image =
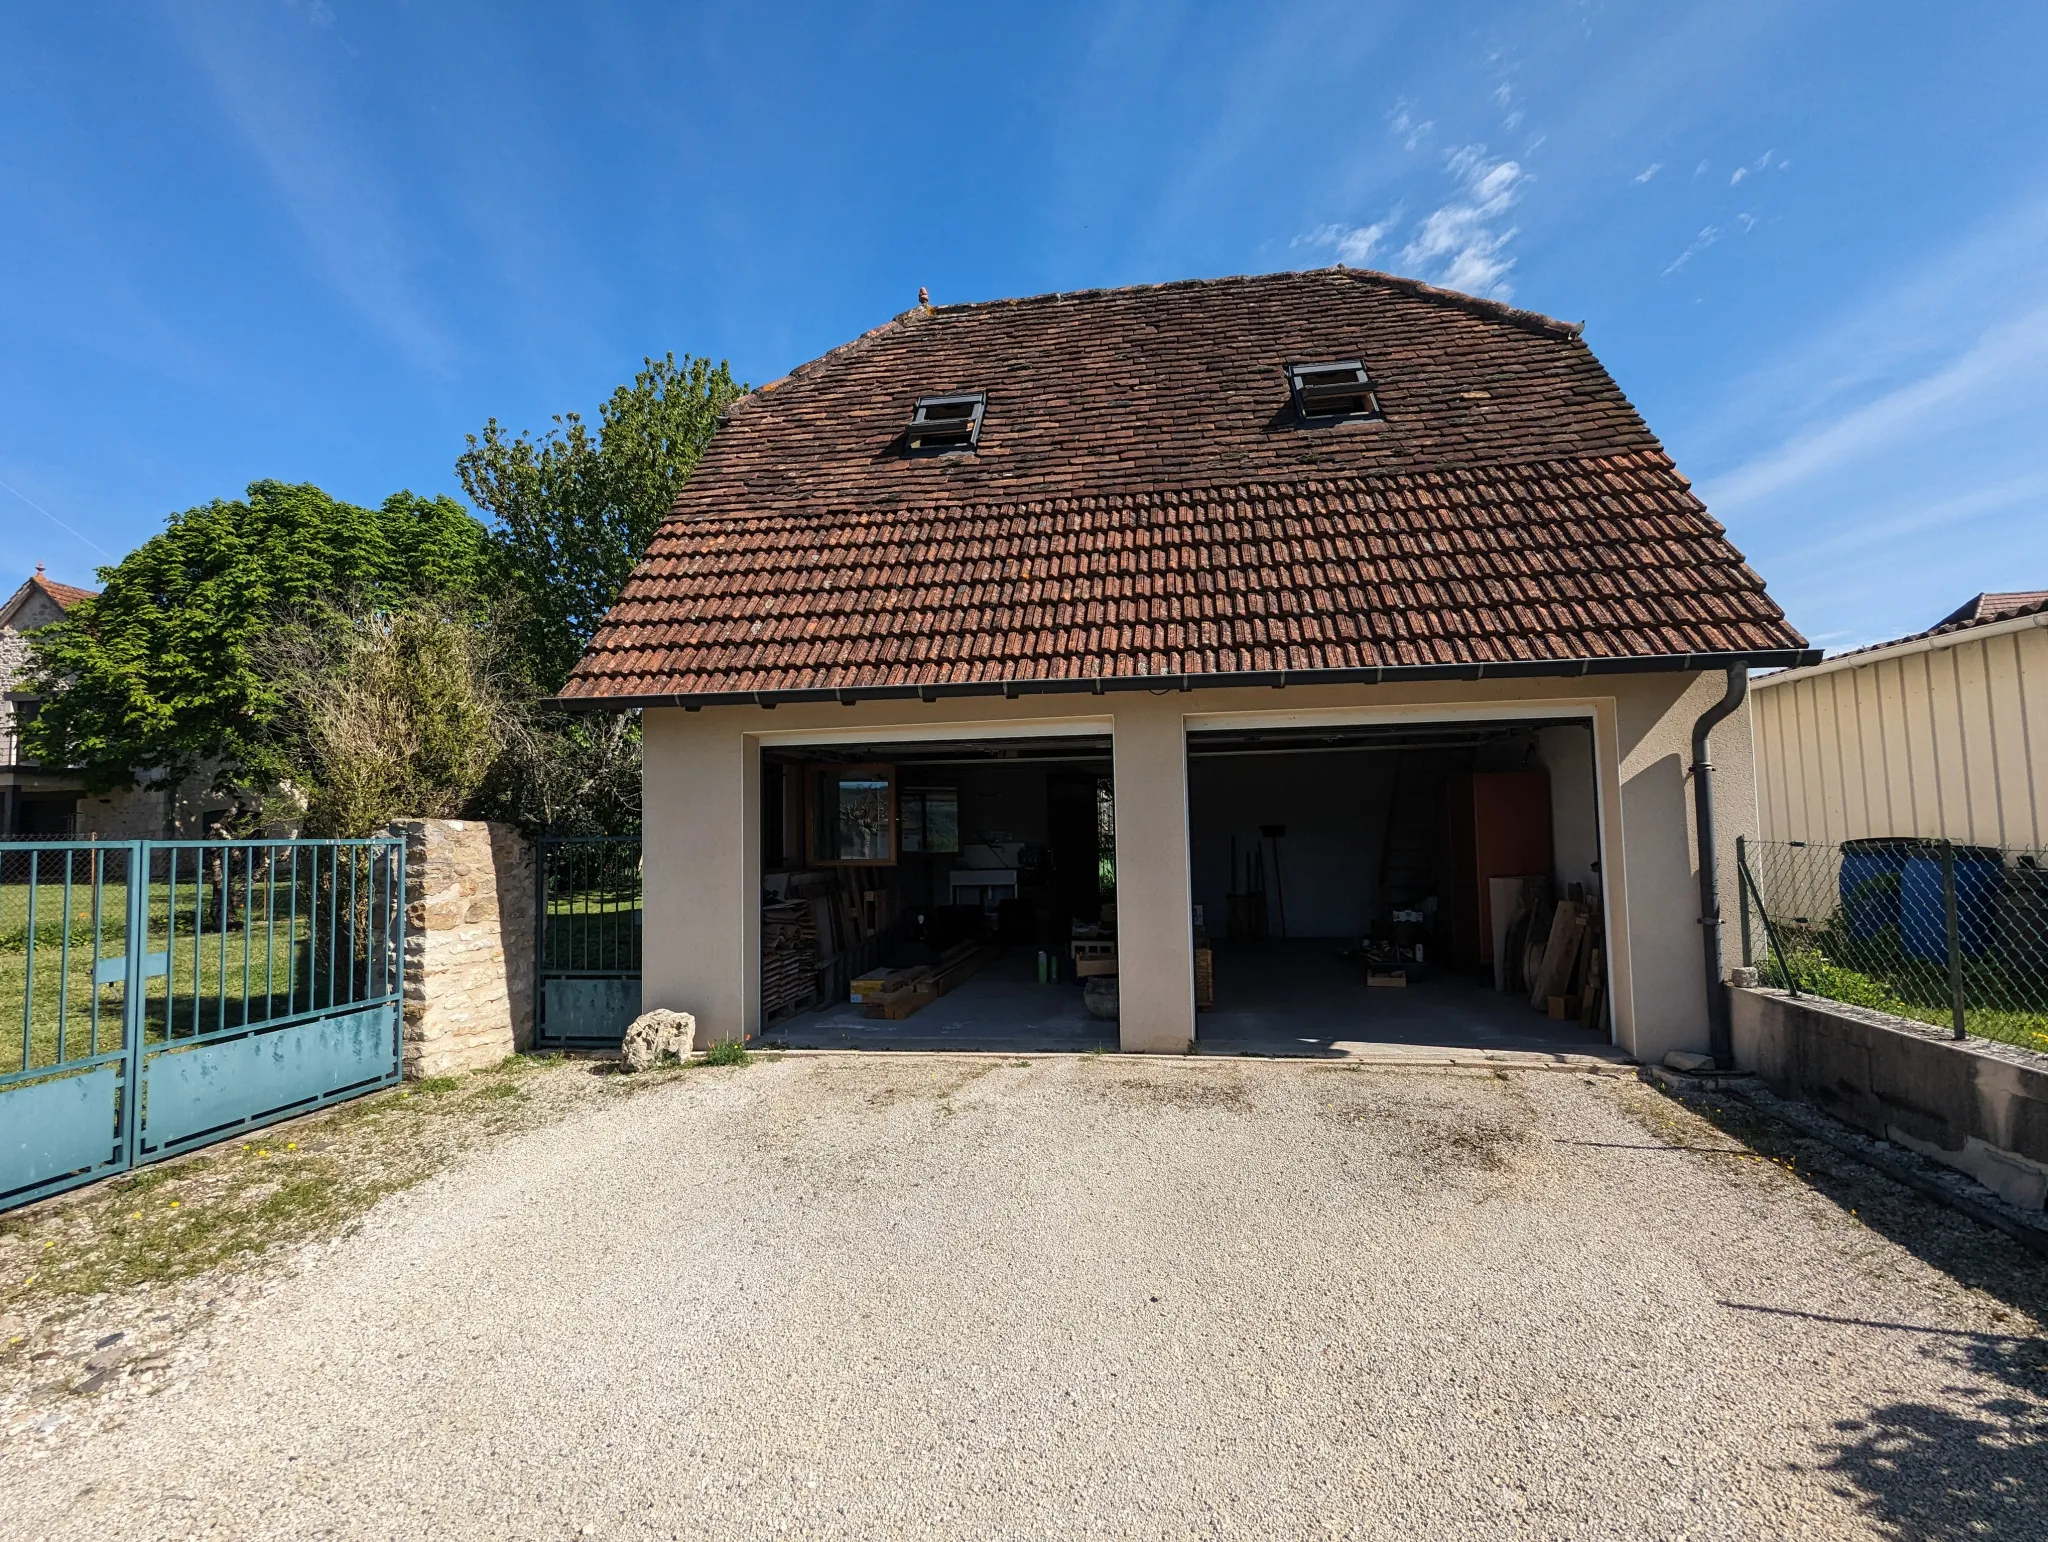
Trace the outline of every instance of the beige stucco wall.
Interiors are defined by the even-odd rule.
[[[1867,662],[1828,663],[1758,680],[1755,685],[1761,835],[1767,839],[1830,842],[1873,836],[1944,837],[1969,844],[2040,849],[2048,846],[2048,616],[1883,652]]]
[[[1589,715],[1593,721],[1617,1043],[1647,1061],[1676,1048],[1705,1050],[1707,1033],[1688,769],[1691,725],[1724,689],[1724,676],[1668,673],[1633,676],[1089,695],[792,706],[648,710],[644,717],[645,957],[643,1007],[691,1011],[712,1039],[759,1031],[759,750],[767,744],[977,737],[1024,731],[1111,732],[1115,746],[1122,1042],[1127,1049],[1181,1052],[1194,1037],[1185,734],[1200,729],[1408,719],[1448,715]],[[1733,841],[1756,830],[1748,715],[1736,714],[1714,737],[1725,909],[1732,912]]]

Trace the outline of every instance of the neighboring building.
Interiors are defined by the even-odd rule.
[[[29,652],[26,634],[61,618],[72,606],[97,592],[48,580],[41,565],[0,607],[0,839],[41,839],[64,838],[120,840],[163,837],[166,833],[165,796],[146,776],[138,785],[102,794],[87,793],[82,774],[69,768],[44,766],[26,759],[19,734],[40,709],[40,700],[23,686]],[[211,805],[224,801],[196,789],[180,798],[175,834],[195,837],[206,829]]]
[[[1878,837],[1946,838],[1965,844],[2040,851],[2048,848],[2048,591],[1979,595],[1925,632],[1760,678],[1754,684],[1761,832],[1767,840],[1825,842]]]
[[[1196,1016],[1196,906],[1208,932],[1304,938],[1275,970],[1251,946],[1215,952],[1215,993],[1268,1003],[1277,1021],[1310,1022],[1309,974],[1358,986],[1346,1008],[1385,1016],[1454,1001],[1450,973],[1368,994],[1363,965],[1337,962],[1337,942],[1427,936],[1431,959],[1479,973],[1498,947],[1483,856],[1604,897],[1611,1037],[1643,1060],[1709,1042],[1689,739],[1741,670],[1815,658],[1572,325],[1388,275],[1341,269],[917,308],[737,403],[562,693],[567,704],[644,710],[644,1006],[690,1010],[713,1037],[758,1032],[785,991],[778,959],[813,915],[787,895],[819,892],[860,936],[900,916],[986,913],[1023,945],[1013,1000],[1033,1001],[1030,952],[1095,919],[1098,864],[1112,864],[1123,1047],[1176,1052],[1210,1031]],[[1738,710],[1715,732],[1721,873],[1754,819],[1747,717]]]
[[[37,765],[22,754],[20,734],[41,707],[38,698],[24,688],[22,677],[30,654],[26,634],[61,618],[73,604],[92,597],[95,592],[49,580],[40,563],[34,576],[22,584],[0,607],[0,838],[68,836],[76,833],[78,805],[84,787],[75,772]]]

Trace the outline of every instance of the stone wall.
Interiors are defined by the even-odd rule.
[[[1982,1039],[1955,1041],[1941,1029],[1813,997],[1794,998],[1774,990],[1739,988],[1732,991],[1734,1055],[1739,1068],[1754,1072],[1779,1093],[1805,1098],[1852,1125],[1968,1173],[2018,1207],[2039,1210],[2048,1199],[2048,1056]]]
[[[427,1077],[486,1067],[532,1045],[534,1028],[534,861],[532,845],[511,825],[462,820],[401,821],[391,828],[406,841],[407,917],[403,1062],[407,1078]]]

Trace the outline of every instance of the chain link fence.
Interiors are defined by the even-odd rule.
[[[1741,841],[1741,958],[1767,985],[1874,1009],[1948,1028],[1958,1039],[1972,1034],[2048,1052],[2048,853],[1925,840],[1870,839],[1831,843]]]

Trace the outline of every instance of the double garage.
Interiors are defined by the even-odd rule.
[[[1594,710],[1538,705],[1445,711],[1173,714],[1177,777],[1120,747],[1117,720],[885,728],[851,735],[824,728],[749,735],[759,901],[752,953],[752,1037],[793,1047],[1069,1049],[1126,1045],[1233,1053],[1333,1055],[1381,1043],[1571,1051],[1614,1041]],[[1148,952],[1177,928],[1186,978],[1162,981]],[[1178,1011],[1188,1023],[1177,1044],[1155,1042]],[[1159,814],[1184,807],[1178,833]]]

